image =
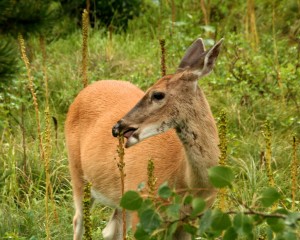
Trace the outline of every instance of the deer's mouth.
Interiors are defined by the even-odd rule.
[[[139,142],[139,139],[137,131],[139,129],[135,128],[131,128],[127,129],[127,130],[123,132],[123,135],[127,140],[125,144],[125,148],[131,147],[132,146]]]
[[[134,133],[137,129],[138,128],[131,128],[127,129],[127,130],[123,132],[123,136],[127,139],[129,139]]]

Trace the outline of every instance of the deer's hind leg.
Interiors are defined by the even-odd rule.
[[[104,239],[107,240],[122,240],[123,238],[123,226],[122,213],[122,209],[117,209],[119,208],[115,209],[111,217],[111,218],[105,228],[103,229],[102,234]],[[131,217],[129,213],[127,211],[126,214],[126,222],[127,232],[131,225]]]
[[[69,157],[69,166],[71,177],[71,181],[73,193],[73,198],[75,209],[75,214],[73,218],[73,230],[74,234],[73,236],[73,240],[81,240],[83,235],[84,230],[83,221],[83,205],[84,187],[84,183],[83,172],[81,167],[80,152],[78,148],[76,152],[76,147],[69,146],[68,159]]]

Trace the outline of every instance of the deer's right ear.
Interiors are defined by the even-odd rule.
[[[183,69],[190,68],[198,68],[194,66],[199,62],[199,56],[201,56],[205,51],[205,47],[202,38],[200,38],[193,42],[193,43],[187,50],[178,67],[178,71],[185,70]]]

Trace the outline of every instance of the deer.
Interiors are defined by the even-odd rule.
[[[204,93],[198,85],[198,80],[211,72],[214,66],[220,51],[223,39],[206,51],[203,39],[199,38],[188,48],[175,73],[160,78],[154,85],[144,92],[134,85],[127,81],[115,80],[103,80],[95,82],[83,89],[77,96],[69,108],[65,124],[65,133],[75,212],[73,223],[74,232],[73,239],[78,240],[82,239],[83,233],[83,205],[84,185],[86,181],[91,183],[91,194],[92,202],[97,201],[114,209],[112,216],[102,233],[105,240],[114,239],[123,239],[122,232],[122,211],[119,204],[121,197],[121,187],[120,174],[117,165],[117,150],[118,141],[116,137],[122,134],[125,140],[125,170],[126,174],[124,186],[125,191],[136,190],[139,184],[147,181],[147,168],[148,160],[152,159],[155,167],[154,174],[157,179],[157,185],[166,182],[176,189],[198,189],[197,196],[203,197],[209,208],[213,204],[217,191],[209,181],[208,169],[218,164],[220,152],[218,147],[219,141],[217,127],[207,100]],[[139,220],[131,213],[126,211],[127,227],[135,227]],[[179,229],[174,235],[174,239],[190,239],[190,235]]]

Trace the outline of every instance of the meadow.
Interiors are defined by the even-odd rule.
[[[101,26],[90,28],[87,43],[88,49],[87,78],[89,83],[105,79],[116,79],[129,81],[145,90],[161,77],[161,55],[160,40],[165,39],[166,63],[166,73],[174,73],[181,58],[188,46],[200,36],[208,47],[224,37],[223,47],[213,72],[199,82],[207,97],[216,120],[219,124],[224,111],[226,115],[226,151],[224,165],[228,166],[234,171],[234,179],[228,194],[238,200],[241,204],[228,200],[224,203],[227,211],[243,211],[246,206],[253,209],[259,206],[260,194],[269,186],[273,187],[282,195],[275,208],[284,209],[296,213],[300,211],[299,175],[300,137],[300,25],[296,17],[300,15],[300,5],[298,1],[262,1],[258,3],[251,1],[198,1],[178,1],[150,1],[148,6],[139,17],[130,20],[127,30],[118,32]],[[64,135],[64,123],[69,106],[83,86],[82,77],[82,35],[80,27],[74,26],[68,34],[58,34],[58,27],[43,41],[40,36],[31,36],[25,40],[25,52],[29,60],[30,77],[22,58],[22,54],[18,52],[20,70],[7,89],[1,94],[0,113],[0,239],[72,239],[72,231],[73,205]],[[98,205],[91,212],[93,239],[102,239],[101,231],[105,225],[112,210],[107,207]],[[270,235],[268,225],[264,224],[253,230],[253,239],[285,239],[275,231]],[[293,237],[300,238],[299,221],[292,230]],[[272,208],[259,208],[264,212],[271,212]],[[35,93],[38,106],[34,102],[31,91]],[[61,22],[61,28],[71,22]],[[38,107],[39,124],[36,115],[36,107]],[[32,89],[28,82],[32,79]],[[214,206],[219,206],[219,199]],[[17,45],[21,42],[15,39]]]

